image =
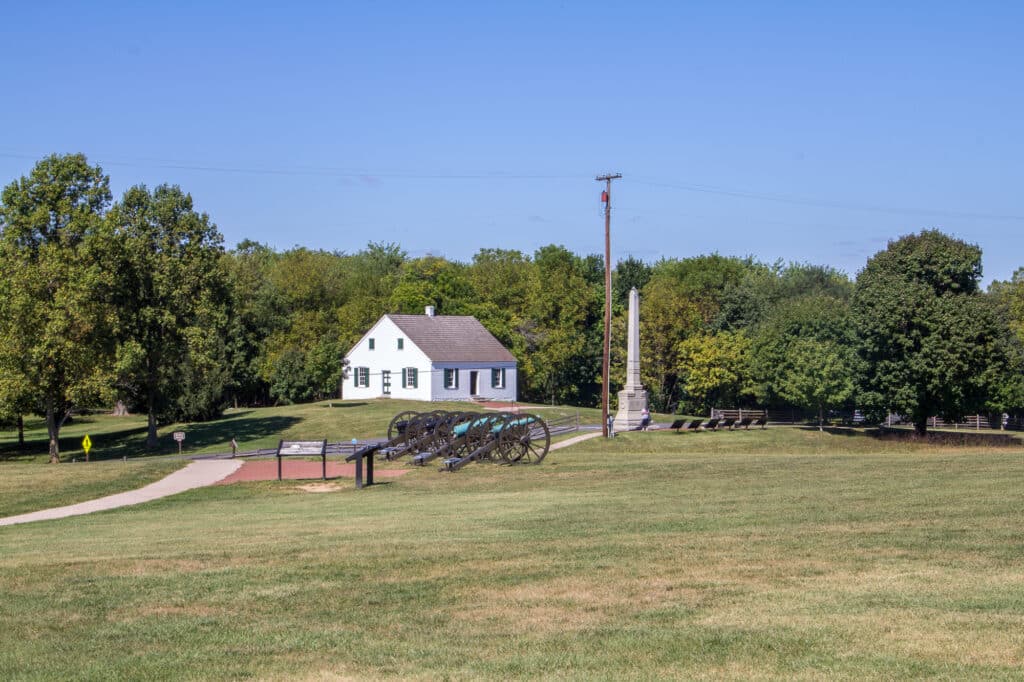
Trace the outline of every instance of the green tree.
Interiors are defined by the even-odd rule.
[[[994,379],[1005,367],[1005,358],[1000,357],[1000,325],[994,307],[984,300],[978,289],[981,275],[981,249],[931,229],[890,242],[888,248],[872,257],[856,279],[853,308],[860,339],[860,354],[866,365],[861,402],[878,412],[888,408],[910,417],[918,434],[925,434],[928,417],[937,415],[953,421],[984,406]]]
[[[722,256],[717,253],[678,260],[674,259],[663,259],[653,266],[652,278],[663,277],[675,283],[677,291],[698,307],[703,324],[710,325],[717,319],[721,311],[723,293],[740,282],[748,270],[754,265],[753,260]]]
[[[561,246],[550,245],[538,249],[534,256],[535,272],[531,281],[530,306],[521,328],[526,344],[526,359],[520,364],[521,391],[526,398],[541,401],[591,403],[598,394],[598,379],[601,373],[601,309],[598,288],[587,278],[592,278],[595,267],[592,258],[579,258]]]
[[[457,315],[466,314],[467,309],[474,301],[475,292],[465,265],[452,262],[440,257],[426,256],[405,263],[397,284],[391,294],[389,309],[393,311],[406,314],[423,314],[425,306],[434,306],[437,314]]]
[[[678,370],[686,403],[686,411],[703,412],[715,406],[730,407],[736,405],[751,391],[749,359],[751,342],[743,332],[720,332],[715,334],[701,334],[692,336],[680,342],[677,349],[681,364]]]
[[[118,310],[118,385],[129,401],[144,408],[148,416],[147,448],[157,448],[157,423],[163,419],[193,419],[210,417],[218,413],[226,378],[224,340],[227,323],[227,279],[222,264],[222,237],[207,215],[195,212],[191,197],[176,186],[160,185],[151,192],[142,185],[130,188],[106,217],[112,227],[114,251],[109,259],[116,275]]]
[[[680,396],[678,381],[682,359],[680,353],[680,342],[701,330],[702,316],[699,307],[680,291],[680,287],[670,278],[656,274],[642,291],[640,316],[641,376],[643,383],[649,392],[652,408],[663,412],[672,408]]]
[[[228,279],[230,294],[229,328],[226,347],[230,377],[227,389],[229,397],[235,404],[261,404],[270,400],[269,387],[260,374],[261,353],[267,338],[287,326],[287,304],[270,275],[279,255],[267,246],[244,239],[233,251],[226,254],[223,260]]]
[[[631,256],[618,262],[612,274],[612,293],[613,305],[619,307],[628,307],[628,297],[632,288],[642,291],[653,275],[651,266],[640,260]]]
[[[794,344],[801,340],[809,340],[849,350],[847,357],[852,358],[857,345],[856,331],[849,303],[826,294],[811,293],[794,299],[778,302],[768,313],[766,318],[752,330],[751,368],[756,396],[761,403],[767,405],[780,405],[792,403],[784,396],[783,386],[789,382],[788,376]],[[859,365],[851,358],[850,370],[856,376]]]
[[[819,431],[823,430],[826,411],[844,404],[853,397],[855,390],[855,362],[852,356],[853,349],[841,345],[833,341],[822,341],[812,338],[799,338],[789,345],[779,376],[778,391],[781,397],[793,404],[817,411]]]
[[[29,174],[6,186],[0,196],[0,373],[6,378],[0,382],[1,398],[27,400],[26,390],[31,393],[34,410],[45,417],[49,439],[50,462],[59,462],[59,431],[75,406],[91,406],[111,399],[112,353],[111,334],[112,308],[109,296],[113,283],[109,269],[104,267],[108,243],[103,217],[111,201],[108,178],[99,167],[90,166],[84,155],[52,155],[38,162]]]

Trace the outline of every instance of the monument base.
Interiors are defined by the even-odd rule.
[[[619,407],[613,422],[613,427],[616,432],[640,429],[642,421],[642,412],[648,405],[648,399],[647,392],[641,388],[634,390],[629,389],[618,392],[618,403]]]

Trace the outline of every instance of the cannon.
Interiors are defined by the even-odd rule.
[[[419,452],[433,441],[439,431],[450,417],[450,412],[438,411],[421,413],[409,411],[398,413],[390,422],[388,428],[388,439],[377,451],[379,456],[387,460],[394,460],[407,454]]]
[[[508,464],[536,464],[543,460],[550,447],[550,433],[544,420],[532,414],[519,414],[501,413],[486,423],[478,424],[476,429],[469,429],[467,433],[472,432],[467,448],[468,452],[450,455],[443,460],[442,471],[455,471],[471,462],[487,459]]]
[[[413,463],[423,465],[440,457],[444,463],[443,470],[454,471],[473,461],[490,460],[508,464],[539,463],[546,455],[550,447],[550,433],[544,420],[533,414],[457,412],[435,411],[422,413],[407,411],[396,414],[388,426],[388,440],[378,449],[378,456],[389,461],[409,454]]]

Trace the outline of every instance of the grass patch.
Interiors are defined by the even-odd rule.
[[[454,475],[420,468],[382,487],[311,494],[298,482],[241,484],[202,489],[139,506],[82,517],[0,529],[0,569],[6,580],[0,595],[0,667],[10,679],[96,678],[305,679],[376,678],[812,679],[921,677],[1019,679],[1024,660],[1024,508],[1020,503],[1024,464],[1021,449],[957,449],[790,428],[732,433],[630,433],[553,452],[537,467],[470,466]]]
[[[38,510],[78,503],[142,487],[159,479],[184,466],[186,462],[165,459],[161,461],[117,461],[69,463],[57,466],[21,462],[0,464],[0,518]]]
[[[174,431],[185,431],[184,454],[197,454],[230,452],[230,442],[233,437],[242,451],[276,447],[279,440],[316,439],[326,438],[332,442],[381,437],[394,414],[407,410],[424,411],[437,409],[452,410],[483,410],[480,406],[465,402],[449,403],[427,403],[416,401],[390,400],[334,401],[264,408],[228,409],[222,418],[208,422],[165,425],[158,430],[160,445],[156,450],[146,450],[146,417],[137,415],[118,417],[102,414],[78,416],[62,429],[59,447],[63,459],[84,458],[81,441],[89,433],[93,446],[90,459],[99,460],[177,454],[178,446],[172,437]],[[16,431],[0,432],[0,461],[47,461],[48,443],[44,420],[26,419],[25,448],[18,448]],[[539,413],[549,419],[580,415],[581,420],[600,423],[600,411],[585,408],[536,406]],[[526,404],[520,404],[524,412],[534,408]]]

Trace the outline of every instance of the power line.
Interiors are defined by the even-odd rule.
[[[830,208],[923,216],[1005,221],[1024,221],[1024,216],[951,211],[947,210],[889,206],[799,197],[767,193],[700,185],[690,183],[666,182],[653,179],[636,179],[637,184],[672,189],[755,200]]]
[[[187,161],[148,158],[128,159],[98,158],[97,162],[104,166],[111,166],[233,174],[309,177],[329,177],[360,180],[384,179],[391,180],[452,181],[480,181],[583,180],[586,176],[579,174],[527,174],[483,173],[421,173],[397,171],[375,171],[371,169],[350,169],[331,167],[260,168],[223,164],[205,164]],[[797,196],[640,176],[632,176],[631,181],[639,185],[752,200],[836,209],[866,211],[870,212],[950,218],[1015,222],[1024,222],[1024,215],[1006,214],[993,214],[971,211],[958,211],[842,201],[829,199]],[[36,161],[42,156],[0,151],[0,158]]]
[[[96,162],[103,166],[113,166],[197,171],[223,173],[292,176],[314,176],[359,179],[370,178],[424,180],[529,180],[582,179],[586,177],[581,175],[483,173],[414,173],[387,171],[361,170],[326,167],[266,168],[222,165],[210,165],[162,159],[146,159],[122,160],[98,158]],[[30,155],[0,152],[0,157],[25,160],[37,160],[42,157]]]

